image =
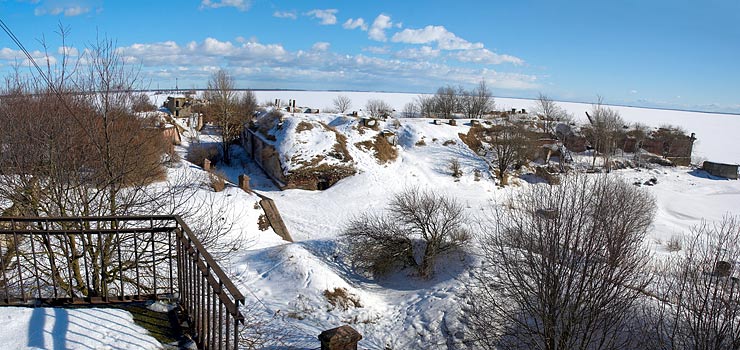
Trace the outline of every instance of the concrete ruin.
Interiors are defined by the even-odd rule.
[[[705,161],[702,166],[702,169],[714,176],[723,177],[729,179],[738,179],[738,164],[733,164],[717,163],[715,162]]]

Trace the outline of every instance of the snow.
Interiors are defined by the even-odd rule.
[[[105,349],[110,350],[123,349],[161,349],[162,345],[158,341],[148,334],[146,330],[134,322],[131,314],[124,310],[109,308],[81,308],[77,309],[61,308],[44,308],[2,307],[0,311],[0,342],[2,349]]]
[[[232,208],[228,216],[236,221],[230,237],[246,243],[223,264],[247,299],[247,314],[268,321],[278,348],[293,346],[310,349],[319,347],[316,337],[321,331],[348,323],[363,335],[359,348],[380,349],[390,346],[394,349],[464,349],[465,327],[461,311],[471,270],[481,263],[475,248],[446,255],[438,262],[434,279],[422,281],[410,270],[399,271],[388,276],[373,279],[355,271],[344,255],[344,243],[339,236],[350,219],[366,212],[380,212],[394,193],[410,187],[429,189],[453,196],[463,204],[470,219],[470,228],[476,231],[488,224],[487,215],[495,207],[507,207],[517,200],[518,193],[530,186],[544,186],[527,176],[512,180],[512,185],[502,189],[494,185],[487,164],[460,141],[458,134],[469,130],[468,120],[459,120],[457,126],[435,125],[425,119],[400,119],[400,127],[391,120],[380,124],[380,129],[390,129],[398,135],[398,160],[380,165],[371,153],[353,145],[372,138],[378,131],[357,132],[356,120],[330,113],[312,114],[287,114],[283,134],[276,135],[283,153],[306,160],[331,148],[334,136],[317,127],[300,133],[292,132],[300,120],[329,125],[347,137],[347,147],[358,173],[337,183],[326,191],[278,190],[238,147],[234,147],[235,165],[218,167],[233,183],[241,172],[250,175],[250,188],[275,200],[295,243],[285,242],[270,230],[258,231],[256,222],[262,210],[255,204],[260,198],[231,186],[221,193],[213,193],[204,185],[195,194],[194,201],[210,201]],[[612,173],[630,183],[657,179],[657,185],[640,187],[656,198],[657,213],[646,243],[658,257],[669,253],[664,244],[673,236],[688,234],[690,228],[703,222],[718,220],[728,213],[737,215],[740,201],[740,182],[712,177],[702,171],[687,167],[657,167],[650,169],[626,169]],[[667,123],[679,125],[698,137],[694,155],[721,162],[740,163],[740,149],[730,146],[736,132],[740,130],[740,116],[624,107],[616,107],[627,121],[639,122],[656,127]],[[258,100],[297,99],[299,104],[324,110],[338,94],[349,95],[358,110],[368,99],[381,98],[399,110],[417,95],[392,93],[257,91]],[[359,300],[361,307],[338,308],[331,305],[323,293],[340,287]],[[496,102],[499,108],[532,108],[533,100],[499,98]],[[203,179],[205,175],[201,168],[184,163],[171,171]],[[587,104],[561,103],[563,107],[579,118],[591,106]],[[454,179],[447,169],[452,158],[459,160],[464,175]],[[217,136],[205,132],[200,142],[218,142]],[[484,175],[478,182],[473,178],[475,169]],[[416,145],[422,139],[425,145]]]
[[[639,122],[652,127],[657,127],[667,124],[683,126],[689,133],[695,133],[698,140],[693,151],[696,157],[718,162],[736,164],[740,163],[740,147],[728,147],[729,140],[735,139],[733,133],[740,131],[740,115],[667,110],[619,106],[612,107],[619,111],[625,121],[633,123]],[[405,104],[414,100],[419,94],[401,93],[305,91],[255,91],[258,101],[273,101],[278,98],[284,101],[295,98],[299,104],[312,106],[323,110],[333,106],[332,100],[339,95],[345,95],[352,100],[352,110],[362,110],[369,99],[381,99],[390,105],[398,112],[402,111]],[[494,98],[497,109],[506,110],[513,108],[531,110],[534,105],[534,100],[511,98]],[[560,106],[564,108],[580,122],[586,122],[585,111],[591,110],[591,105],[586,103],[558,102]]]
[[[324,124],[318,121],[309,119],[305,117],[310,115],[300,114],[287,115],[283,117],[283,124],[276,136],[279,141],[276,148],[279,154],[283,157],[282,162],[284,172],[288,173],[306,164],[310,163],[315,159],[321,159],[320,164],[337,165],[343,163],[342,160],[332,157],[326,157],[332,150],[337,143],[337,137],[335,133],[327,128]],[[310,129],[297,132],[296,130],[301,124],[306,125],[310,125]]]
[[[413,271],[402,271],[374,280],[357,273],[343,255],[343,242],[338,238],[348,220],[363,213],[381,211],[392,194],[409,187],[432,188],[437,192],[451,194],[464,204],[473,226],[495,207],[506,206],[509,199],[516,200],[517,192],[534,185],[518,178],[515,185],[502,189],[494,185],[486,164],[459,140],[458,133],[466,133],[469,127],[467,120],[458,121],[458,126],[436,125],[425,119],[400,119],[401,127],[396,130],[390,122],[379,127],[394,130],[399,138],[399,158],[394,162],[380,166],[365,152],[349,147],[351,155],[356,161],[359,174],[341,181],[325,191],[286,190],[281,192],[267,187],[261,192],[274,198],[296,243],[247,251],[239,262],[239,284],[250,290],[250,297],[259,300],[276,323],[297,333],[290,344],[302,347],[315,346],[314,337],[323,330],[348,323],[364,335],[360,345],[365,348],[444,349],[464,348],[465,330],[460,311],[470,270],[480,263],[475,250],[446,256],[438,263],[435,277],[429,281],[423,281],[413,276]],[[717,220],[729,212],[737,212],[736,206],[740,201],[740,182],[713,178],[702,171],[684,167],[658,168],[637,170],[631,169],[616,171],[615,175],[631,183],[656,178],[658,185],[642,187],[656,198],[658,210],[646,243],[658,254],[668,254],[664,244],[671,236],[688,234],[689,228],[706,220]],[[666,123],[677,124],[696,133],[700,140],[696,148],[698,154],[720,160],[739,159],[737,151],[723,149],[720,137],[740,128],[724,128],[728,120],[740,120],[737,116],[617,107],[626,119],[656,126]],[[363,307],[346,310],[331,309],[322,291],[340,286],[358,297]],[[330,105],[331,99],[339,93],[300,92],[296,93],[274,92],[271,98],[297,98],[300,103],[313,106]],[[351,97],[355,103],[372,98],[383,98],[397,109],[415,95],[342,93]],[[497,105],[531,109],[532,100],[497,99]],[[457,181],[447,171],[450,158],[459,159],[464,176]],[[351,145],[368,137],[340,128]],[[582,113],[589,105],[567,103],[566,108],[573,113]],[[473,171],[477,169],[484,175],[482,181],[474,181]],[[331,114],[319,114],[316,119],[331,118]],[[426,146],[414,146],[422,137]],[[681,124],[692,119],[698,119],[692,124]],[[704,132],[714,137],[701,139]],[[724,130],[720,135],[710,130]],[[444,145],[450,139],[456,143]]]

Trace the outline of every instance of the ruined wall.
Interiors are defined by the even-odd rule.
[[[286,181],[279,158],[278,153],[274,147],[266,142],[258,136],[251,130],[246,127],[242,133],[241,141],[242,146],[250,156],[263,170],[279,188],[284,189],[286,185]]]
[[[702,168],[710,174],[715,176],[724,177],[730,179],[738,179],[738,165],[732,164],[714,163],[716,162],[704,161]]]

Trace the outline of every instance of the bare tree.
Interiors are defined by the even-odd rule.
[[[481,128],[478,138],[485,141],[481,143],[484,157],[497,171],[497,177],[501,186],[508,185],[507,175],[511,167],[517,164],[524,163],[529,158],[532,149],[531,138],[527,130],[522,126],[518,124],[513,124],[505,127]]]
[[[466,219],[462,205],[452,198],[429,191],[414,189],[408,189],[394,195],[384,215],[364,215],[352,220],[342,234],[349,244],[351,258],[355,265],[374,273],[385,273],[398,264],[415,267],[422,278],[429,278],[433,275],[436,258],[442,253],[458,248],[466,244],[469,238],[468,232],[464,227]],[[419,260],[415,255],[416,247],[423,252]]]
[[[488,112],[492,110],[495,106],[493,97],[484,80],[481,80],[475,90],[473,90],[473,97],[472,110],[469,114],[469,118],[481,118],[483,114]]]
[[[245,124],[251,117],[257,105],[256,99],[251,91],[247,93],[240,103],[240,98],[235,89],[235,83],[233,78],[229,73],[224,70],[219,70],[212,75],[208,83],[208,89],[205,94],[205,97],[209,102],[207,106],[206,117],[221,129],[223,160],[226,164],[230,164],[231,158],[229,147],[232,143],[239,138]]]
[[[567,122],[571,119],[565,110],[560,107],[557,103],[547,96],[541,93],[538,96],[532,111],[541,118],[541,131],[546,134],[553,135],[555,134],[555,126],[560,123]]]
[[[653,349],[694,349],[707,350],[736,349],[740,344],[740,289],[737,284],[737,271],[736,260],[740,253],[740,217],[726,216],[720,222],[712,223],[705,222],[693,228],[684,243],[686,249],[683,254],[673,254],[662,264],[655,271],[660,278],[653,288],[658,298],[646,303],[647,317],[651,322],[647,327],[651,342],[645,345]]]
[[[418,95],[415,99],[415,103],[418,107],[418,109],[422,118],[432,118],[435,114],[435,100],[434,96],[424,95]]]
[[[143,112],[156,111],[157,107],[151,102],[149,96],[145,93],[141,93],[133,95],[132,108],[133,112]]]
[[[460,112],[464,113],[467,118],[481,118],[483,114],[493,109],[493,99],[490,92],[487,87],[485,81],[481,80],[476,88],[471,91],[468,91],[461,88],[458,89],[458,108]]]
[[[442,118],[451,118],[454,112],[456,112],[458,107],[458,101],[456,89],[449,85],[448,86],[439,88],[436,93],[434,97],[435,101],[435,112],[439,114],[437,115]]]
[[[410,102],[405,104],[403,111],[403,116],[406,118],[414,118],[419,117],[421,113],[420,112],[419,107],[416,103],[412,102]]]
[[[337,97],[333,99],[333,104],[336,109],[339,113],[344,113],[350,109],[352,105],[351,99],[348,96],[344,95],[338,95]]]
[[[183,214],[187,221],[191,212],[182,208],[193,198],[184,191],[191,189],[186,179],[167,178],[164,152],[171,147],[157,128],[132,113],[132,107],[136,101],[133,93],[138,83],[138,66],[129,66],[112,41],[102,38],[90,45],[77,64],[71,63],[64,53],[59,65],[48,64],[42,77],[6,77],[7,85],[0,98],[0,120],[6,127],[0,129],[0,159],[4,163],[0,170],[0,202],[10,205],[3,212],[8,215],[53,217],[90,216],[119,216],[153,214]],[[101,296],[111,285],[113,276],[137,268],[144,272],[152,266],[150,262],[139,261],[130,253],[129,234],[111,235],[101,240],[89,235],[68,234],[45,238],[33,243],[49,256],[63,254],[69,257],[70,265],[68,271],[41,270],[48,274],[40,278],[57,281],[68,295]],[[114,220],[98,223],[100,229],[125,229],[120,222]],[[62,223],[60,229],[91,229],[75,222]],[[176,181],[160,187],[152,184],[163,181]],[[86,279],[83,270],[93,271],[91,279]],[[128,254],[115,254],[121,248]]]
[[[608,172],[611,170],[610,158],[617,149],[617,142],[621,137],[625,123],[617,111],[604,105],[603,98],[599,96],[597,103],[592,106],[591,114],[586,113],[590,123],[590,127],[585,130],[586,136],[591,143],[594,149],[592,167],[596,164],[597,153],[601,153],[604,159],[604,165]]]
[[[618,179],[606,176],[596,178],[578,175],[565,177],[559,186],[533,186],[516,197],[517,208],[497,210],[480,241],[484,258],[482,268],[475,273],[469,295],[467,315],[481,347],[489,349],[618,349],[633,348],[638,340],[631,336],[633,320],[640,291],[649,281],[642,272],[643,267],[650,259],[649,252],[642,242],[652,222],[655,206],[653,199],[645,192]]]
[[[385,102],[381,100],[377,99],[368,100],[365,107],[368,113],[374,118],[387,118],[392,112],[392,107]]]

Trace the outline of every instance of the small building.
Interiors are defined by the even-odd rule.
[[[738,179],[738,164],[733,164],[717,163],[715,162],[705,161],[702,166],[703,170],[714,176],[723,177],[729,179]]]
[[[183,95],[178,95],[174,96],[168,96],[164,106],[170,111],[173,117],[189,117],[192,113],[191,107],[192,109],[193,102],[192,98],[187,97]]]

